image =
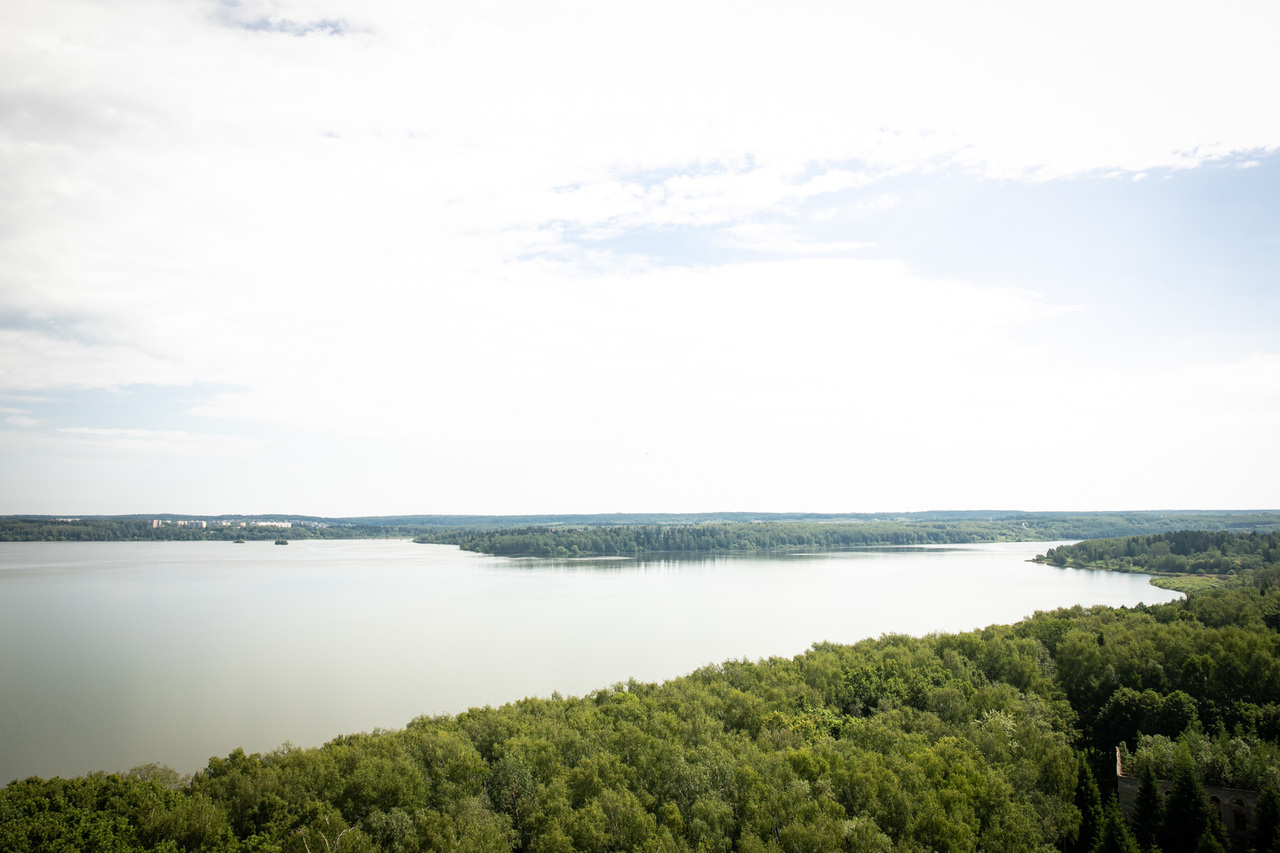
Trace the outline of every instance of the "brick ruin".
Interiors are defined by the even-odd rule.
[[[1223,822],[1230,838],[1240,840],[1246,839],[1256,823],[1254,812],[1259,795],[1257,791],[1211,786],[1204,786],[1211,807]],[[1132,819],[1140,780],[1123,772],[1120,749],[1116,748],[1116,776],[1119,804],[1126,817]],[[1167,795],[1173,784],[1167,780],[1157,780],[1157,785],[1162,795]]]

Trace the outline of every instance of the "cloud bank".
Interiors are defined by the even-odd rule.
[[[137,493],[115,494],[85,460],[132,461],[156,447],[197,458],[223,454],[253,466],[254,493],[301,512],[497,511],[1151,505],[1175,485],[1161,474],[1102,497],[1085,482],[1128,458],[1155,472],[1160,453],[1252,442],[1260,465],[1278,460],[1256,440],[1275,425],[1279,346],[1221,348],[1227,330],[1204,326],[1203,344],[1174,350],[1142,331],[1075,350],[1044,333],[1096,318],[1089,293],[1047,284],[1029,267],[1020,284],[925,272],[867,236],[881,222],[909,234],[916,211],[938,202],[937,180],[1033,187],[1265,163],[1280,144],[1280,113],[1273,109],[1278,22],[1265,4],[1232,4],[1214,16],[1167,4],[1074,4],[1051,10],[1010,3],[775,8],[723,3],[630,6],[307,2],[15,2],[0,8],[0,391],[67,401],[58,418],[25,403],[7,418],[0,451],[11,456],[38,439],[47,454],[3,511],[130,511],[148,492],[239,512],[235,481],[192,467],[188,491],[138,477]],[[84,391],[145,386],[218,389],[173,398],[181,429],[96,421],[70,404]],[[1183,412],[1157,436],[1129,409],[1136,386],[1171,400],[1213,396],[1217,420]],[[1267,489],[1205,478],[1202,493],[1212,506],[1275,504]],[[1029,460],[1094,458],[1086,473],[1073,461],[1032,477]],[[322,454],[331,483],[304,471],[307,454]],[[562,475],[572,459],[594,461],[575,481]]]

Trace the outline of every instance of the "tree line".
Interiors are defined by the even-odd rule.
[[[1190,527],[1237,532],[1280,530],[1280,512],[1190,512],[1052,513],[941,511],[889,514],[752,513],[642,514],[599,514],[547,516],[456,516],[434,515],[328,518],[313,516],[270,515],[258,519],[295,522],[285,538],[403,538],[422,537],[422,541],[459,544],[463,547],[514,556],[612,556],[666,550],[680,551],[753,550],[1010,541],[1037,541],[1091,539],[1151,533]],[[32,515],[0,517],[0,541],[222,540],[240,538],[275,538],[275,534],[235,527],[150,526],[153,517],[174,523],[191,517],[163,514],[155,516],[93,516],[71,519]],[[686,535],[651,536],[649,531],[694,531]],[[218,520],[249,521],[251,516],[216,516]],[[581,534],[615,531],[595,538]]]
[[[919,523],[874,522],[843,524],[788,522],[728,523],[669,526],[647,525],[572,528],[560,527],[530,527],[490,531],[441,531],[418,536],[414,542],[455,544],[464,550],[503,556],[526,556],[550,558],[625,556],[654,553],[731,552],[842,548],[883,545],[927,545],[1003,541],[1015,541],[1026,534],[1024,527],[1006,522],[941,522]]]
[[[1181,530],[1157,534],[1092,540],[1050,549],[1037,560],[1055,565],[1116,570],[1149,571],[1176,574],[1180,573],[1224,575],[1275,567],[1280,561],[1280,533],[1252,531],[1246,534],[1226,531]]]
[[[559,558],[633,556],[652,553],[731,552],[954,544],[1012,541],[1041,541],[1079,538],[1102,526],[1108,529],[1122,522],[1111,516],[1053,516],[1024,519],[969,519],[949,521],[877,521],[833,523],[794,522],[712,523],[685,525],[539,526],[491,530],[435,530],[414,538],[419,543],[454,544],[465,550],[495,555]],[[1044,559],[1056,565],[1086,564],[1087,550],[1074,551],[1090,544],[1051,549]],[[1221,531],[1201,534],[1209,539],[1235,541],[1241,537],[1236,532]],[[1209,563],[1209,553],[1199,555],[1197,565]],[[1163,533],[1155,537],[1177,537],[1185,534]],[[1141,520],[1131,519],[1124,524],[1141,524]],[[1132,541],[1133,537],[1123,540],[1099,540],[1105,542]]]

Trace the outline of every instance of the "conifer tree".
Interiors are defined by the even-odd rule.
[[[1083,754],[1079,758],[1074,803],[1081,816],[1081,822],[1078,830],[1073,837],[1068,838],[1064,849],[1066,853],[1093,853],[1100,840],[1104,821],[1104,816],[1100,793],[1093,774]]]
[[[1164,853],[1195,853],[1202,843],[1202,836],[1207,833],[1220,845],[1225,844],[1225,830],[1220,820],[1212,814],[1204,788],[1197,775],[1190,755],[1183,753],[1174,772],[1173,785],[1165,801],[1165,814],[1161,844]]]
[[[1138,845],[1128,826],[1120,809],[1118,801],[1114,797],[1109,801],[1105,811],[1104,821],[1100,841],[1095,853],[1140,853]]]
[[[1253,847],[1259,853],[1269,853],[1280,845],[1280,797],[1272,786],[1268,784],[1263,789],[1255,807],[1255,825]]]
[[[1197,844],[1194,849],[1194,853],[1226,853],[1224,845],[1212,828],[1206,827],[1201,834]]]
[[[1134,805],[1134,833],[1136,841],[1142,850],[1147,851],[1155,849],[1160,833],[1163,817],[1163,796],[1160,791],[1153,768],[1148,762],[1143,769]]]

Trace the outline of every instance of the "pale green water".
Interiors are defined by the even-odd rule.
[[[798,655],[815,641],[851,642],[888,632],[917,634],[973,629],[1061,606],[1169,601],[1179,596],[1147,585],[1145,576],[1051,568],[1024,562],[1057,542],[828,553],[804,556],[572,563],[495,558],[403,541],[299,541],[282,548],[268,542],[0,543],[0,783],[30,775],[73,775],[158,761],[188,772],[233,749],[270,750],[285,741],[314,746],[342,733],[401,727],[413,717],[512,701],[528,695],[579,694],[629,678],[657,682],[727,658]]]

